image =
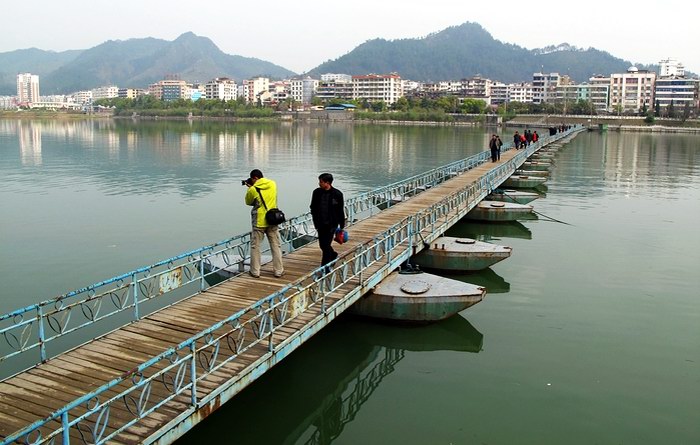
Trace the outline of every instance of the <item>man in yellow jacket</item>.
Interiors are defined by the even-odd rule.
[[[245,198],[246,205],[252,206],[251,263],[249,274],[257,279],[260,275],[261,251],[260,246],[266,234],[271,248],[274,277],[281,277],[284,273],[282,258],[281,242],[277,225],[269,225],[266,220],[265,215],[268,209],[277,208],[277,189],[274,181],[264,177],[262,172],[258,169],[250,171],[250,177],[246,182],[248,188]]]

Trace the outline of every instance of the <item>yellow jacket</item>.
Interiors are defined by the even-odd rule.
[[[251,213],[251,221],[253,227],[264,228],[269,226],[265,219],[265,215],[268,209],[277,208],[277,191],[275,181],[265,178],[261,178],[256,181],[254,185],[248,188],[245,198],[246,205],[252,206]],[[263,205],[260,198],[261,193],[267,209]],[[259,188],[260,193],[257,192]]]

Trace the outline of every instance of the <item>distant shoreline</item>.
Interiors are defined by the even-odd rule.
[[[233,122],[259,122],[263,123],[276,122],[291,122],[297,120],[303,120],[307,122],[339,122],[368,125],[437,126],[490,126],[477,121],[465,122],[407,121],[403,120],[371,119],[296,119],[289,115],[280,115],[272,117],[230,117],[196,116],[189,117],[177,116],[116,116],[106,113],[72,113],[56,111],[13,111],[0,111],[0,119],[19,119],[24,120],[33,119],[68,120],[122,120],[167,121]],[[581,124],[592,127],[602,123],[607,131],[622,131],[664,133],[683,133],[696,134],[700,133],[700,121],[692,120],[676,125],[646,124],[643,118],[629,117],[620,119],[614,116],[552,116],[528,115],[520,116],[499,125],[506,127],[529,127],[546,128],[553,125],[565,124]]]

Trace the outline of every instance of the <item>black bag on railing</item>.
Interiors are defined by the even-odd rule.
[[[276,208],[268,209],[265,202],[260,189],[256,187],[261,199],[263,205],[266,210],[265,218],[266,222],[270,225],[278,225],[286,221],[286,218],[284,214],[280,209]]]

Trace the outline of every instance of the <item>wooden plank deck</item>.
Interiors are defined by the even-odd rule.
[[[110,333],[25,371],[0,383],[0,438],[3,438],[35,421],[46,418],[53,412],[72,401],[95,390],[116,377],[126,374],[144,362],[231,315],[246,308],[295,280],[300,279],[319,266],[321,254],[316,241],[284,256],[285,277],[274,278],[270,263],[262,267],[260,279],[253,278],[246,274],[239,275]],[[423,192],[349,228],[350,241],[343,245],[333,245],[341,257],[403,219],[424,210],[452,193],[468,187],[496,166],[506,162],[518,153],[514,149],[504,153],[500,162],[484,164]],[[190,407],[189,397],[182,394],[116,437],[115,443],[139,443],[152,436]],[[246,351],[232,362],[198,382],[198,397],[205,396],[270,354],[262,343]],[[301,314],[274,334],[276,343],[286,336],[296,335],[318,316],[318,312],[310,310]],[[133,417],[130,406],[122,404],[111,409],[106,435]],[[358,279],[344,285],[330,296],[330,303],[338,301],[360,284]],[[160,400],[170,394],[165,384],[150,386],[150,396]],[[71,440],[90,442],[89,433],[71,430]],[[107,397],[117,395],[122,388],[116,387],[108,391]],[[59,423],[55,422],[42,431],[44,435]],[[156,364],[155,369],[164,369],[168,362]]]

